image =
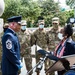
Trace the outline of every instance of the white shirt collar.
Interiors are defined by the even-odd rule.
[[[67,42],[71,43],[72,41],[72,39],[73,38],[69,37]]]

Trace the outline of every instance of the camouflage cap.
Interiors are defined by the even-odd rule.
[[[53,19],[52,17],[52,23],[58,23],[59,25],[59,18],[58,17],[54,17]]]
[[[52,21],[55,21],[60,19],[58,17],[54,17],[53,19],[52,17]]]
[[[51,23],[59,23],[59,21],[54,21]]]
[[[9,27],[9,24],[7,23],[6,22],[3,26],[4,28]]]
[[[38,19],[38,23],[43,22],[44,24],[44,18],[41,16],[39,16]]]
[[[26,20],[22,20],[21,23],[21,25],[27,25],[27,24]]]
[[[44,20],[38,20],[38,23],[43,22],[44,24]]]

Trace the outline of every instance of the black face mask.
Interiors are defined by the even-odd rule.
[[[4,33],[7,29],[9,28],[4,28]]]

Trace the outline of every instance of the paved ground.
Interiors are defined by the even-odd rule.
[[[23,68],[21,70],[21,74],[19,75],[28,75],[27,72],[25,65],[25,62],[23,57]],[[43,63],[43,67],[41,71],[40,70],[40,75],[46,75],[44,69],[44,65]],[[35,44],[32,48],[31,46],[31,54],[35,54]],[[34,58],[32,58],[32,64],[33,62],[32,66],[33,68],[36,64],[36,59]],[[35,69],[33,69],[33,74],[31,75],[37,75],[35,71]],[[37,47],[37,50],[41,49],[38,45]],[[55,75],[58,75],[56,71]]]
[[[23,68],[20,70],[22,71],[20,75],[26,75],[27,74],[27,70],[26,70],[24,58],[23,59]],[[32,63],[33,63],[35,64],[32,64],[32,66],[33,68],[36,64],[36,59],[34,58],[32,58]],[[45,75],[44,67],[44,63],[43,66],[43,67],[40,73],[40,75]],[[32,50],[31,54],[35,54],[35,47],[34,46],[30,49]],[[36,75],[35,69],[33,69],[33,74],[31,75]],[[37,48],[40,49],[40,47]]]

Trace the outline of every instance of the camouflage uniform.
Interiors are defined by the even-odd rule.
[[[47,42],[47,37],[45,29],[42,30],[38,29],[31,35],[31,45],[35,45],[33,44],[40,46],[42,49],[47,50],[47,44],[48,40]],[[39,62],[40,54],[36,52],[36,63],[38,63]],[[38,73],[37,71],[37,75],[40,75]],[[37,49],[36,48],[36,50],[37,50]]]
[[[30,38],[31,34],[29,30],[26,29],[26,31],[22,32],[23,31],[19,32],[19,38],[21,46],[21,56],[23,56],[25,60],[27,70],[30,71],[31,68],[32,70],[32,66],[31,62],[32,64],[31,51],[30,42]],[[31,75],[31,74],[30,73],[30,75]]]
[[[48,50],[50,51],[54,51],[56,47],[60,40],[59,39],[57,36],[58,35],[58,31],[57,33],[53,28],[51,30],[47,32],[49,42],[48,40]]]
[[[47,46],[47,38],[45,29],[41,30],[37,29],[31,36],[31,43],[32,45],[35,44],[39,46],[45,50],[46,50]]]
[[[59,18],[56,17],[52,19],[52,24],[53,24],[51,29],[47,32],[48,40],[48,51],[54,51],[56,47],[59,43],[59,41],[60,41],[58,37],[59,28],[58,24],[59,26]],[[47,62],[47,68],[48,68],[54,63],[50,61],[50,58]],[[55,74],[50,74],[53,75]],[[48,75],[49,75],[49,74],[48,73]]]
[[[72,38],[75,42],[75,31],[72,36]]]
[[[74,22],[73,29],[73,33],[72,38],[75,42],[75,24]]]

